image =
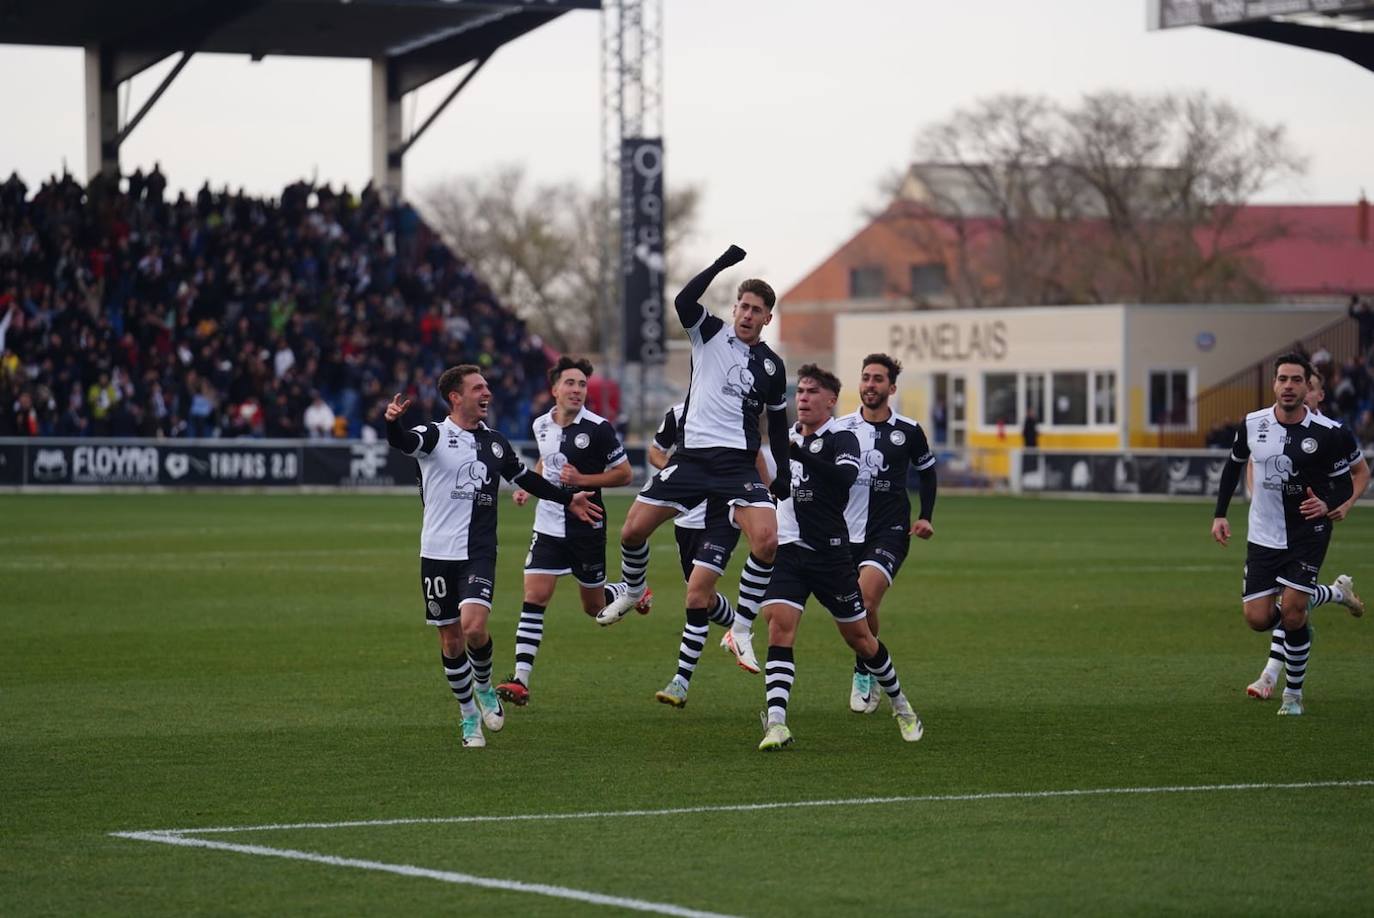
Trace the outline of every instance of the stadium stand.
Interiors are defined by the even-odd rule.
[[[68,175],[46,181],[32,197],[17,174],[0,185],[0,436],[307,437],[307,410],[314,434],[385,439],[382,411],[392,392],[414,398],[408,421],[418,422],[443,415],[433,384],[444,367],[468,361],[482,365],[494,391],[493,422],[510,437],[523,438],[545,392],[546,350],[404,201],[387,206],[369,184],[360,194],[299,182],[286,187],[276,201],[202,186],[194,196],[166,197],[167,180],[156,166],[148,175],[136,170],[118,192],[83,186]],[[334,426],[319,424],[329,411]]]

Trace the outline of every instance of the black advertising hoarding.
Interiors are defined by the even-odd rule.
[[[664,337],[665,279],[663,169],[663,145],[661,139],[623,138],[621,149],[621,279],[625,361],[659,366],[665,360]]]
[[[1266,19],[1273,16],[1318,13],[1334,14],[1374,9],[1374,3],[1369,0],[1154,0],[1158,5],[1157,21],[1150,24],[1155,28],[1169,28],[1202,25],[1224,25]]]
[[[1029,492],[1072,492],[1105,494],[1137,494],[1215,497],[1218,493],[1221,474],[1229,454],[1225,451],[1214,453],[1106,453],[1026,452],[1021,456],[1020,489]]]
[[[335,441],[205,440],[196,441],[116,439],[10,439],[0,441],[0,487],[197,487],[322,488],[337,489],[414,488],[418,472],[416,461],[382,442]],[[638,483],[642,480],[646,450],[640,446],[626,450]],[[539,459],[537,448],[524,442],[516,443],[530,469]]]
[[[20,445],[0,445],[0,486],[10,486],[22,484],[24,480],[25,464],[25,458],[24,447]]]
[[[390,447],[385,441],[372,443],[353,443],[323,446],[307,445],[303,447],[303,475],[301,483],[306,485],[351,488],[414,486],[417,479],[417,464],[415,460]]]
[[[293,444],[278,446],[227,441],[222,445],[180,444],[175,441],[125,441],[53,442],[36,440],[26,446],[26,484],[42,486],[249,486],[264,487],[300,484],[300,449]]]

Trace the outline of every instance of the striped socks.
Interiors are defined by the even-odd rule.
[[[468,647],[467,655],[471,663],[473,680],[477,688],[484,691],[488,691],[492,688],[490,683],[492,670],[494,641],[489,637],[485,645],[481,647]]]
[[[647,542],[637,546],[630,546],[622,541],[621,545],[622,561],[622,575],[628,593],[638,598],[645,592],[645,585],[646,575],[649,558],[649,546]]]
[[[686,622],[681,636],[677,674],[675,678],[685,686],[689,684],[696,666],[699,661],[704,648],[709,627],[707,610],[703,608],[688,608],[686,612]]]
[[[773,645],[769,645],[767,652],[767,658],[765,668],[765,687],[768,724],[785,723],[790,694],[795,678],[795,669],[793,648]]]
[[[479,712],[474,700],[472,680],[472,669],[467,655],[464,651],[456,657],[449,657],[441,653],[444,672],[451,690],[460,705],[461,712],[464,717],[477,716]]]
[[[533,666],[542,640],[545,607],[527,602],[523,604],[516,632],[514,677],[528,688]]]
[[[750,631],[758,613],[773,571],[772,565],[764,563],[751,552],[748,556],[741,574],[739,586],[739,598],[735,625],[739,630]]]

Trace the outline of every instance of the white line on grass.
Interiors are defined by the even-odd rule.
[[[721,913],[699,911],[664,903],[602,894],[559,886],[498,879],[408,865],[341,857],[306,851],[213,841],[199,838],[189,838],[173,833],[147,832],[119,832],[112,835],[135,840],[188,847],[205,848],[259,856],[272,857],[436,880],[455,884],[571,900],[597,905],[688,918],[733,918]]]
[[[885,805],[907,803],[925,803],[1102,796],[1109,795],[1194,793],[1233,791],[1307,789],[1374,786],[1374,779],[1289,783],[1255,783],[1103,788],[875,797],[772,802],[651,809],[501,815],[405,818],[353,821],[274,824],[247,826],[170,829],[128,833],[112,833],[126,837],[148,834],[181,836],[185,835],[304,829],[324,829],[434,824],[454,824],[666,816],[705,813],[743,812],[820,807]]]
[[[456,884],[572,900],[590,904],[688,918],[728,918],[732,916],[689,909],[670,904],[608,895],[558,886],[492,878],[403,864],[394,864],[291,849],[223,842],[187,836],[265,831],[415,825],[626,818],[711,813],[746,812],[824,807],[1061,798],[1239,791],[1374,787],[1374,779],[1349,780],[1284,783],[1252,783],[1102,788],[875,797],[630,810],[481,816],[440,817],[195,828],[116,832],[111,835],[132,840],[280,858],[436,880]]]

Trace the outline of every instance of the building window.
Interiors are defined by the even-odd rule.
[[[1149,372],[1149,422],[1156,426],[1172,426],[1191,427],[1191,373],[1187,370],[1162,370]]]
[[[882,266],[863,266],[850,269],[850,297],[856,299],[882,297],[885,285]]]
[[[1110,371],[1094,373],[1093,406],[1093,423],[1103,425],[1114,425],[1116,421],[1116,374]]]
[[[1018,398],[1018,376],[1014,373],[984,373],[983,381],[984,425],[995,427],[999,422],[1008,425],[1015,425],[1019,423]]]
[[[1047,419],[1045,408],[1047,381],[1046,373],[1026,373],[1025,378],[1025,410],[1027,414],[1033,412],[1036,419],[1043,424]]]
[[[1088,384],[1087,374],[1083,372],[1076,373],[1054,373],[1052,377],[1053,396],[1052,423],[1057,426],[1085,426],[1088,422],[1087,404]]]
[[[918,300],[942,295],[947,292],[948,284],[945,264],[941,263],[931,263],[927,264],[913,264],[910,269],[911,296]]]

